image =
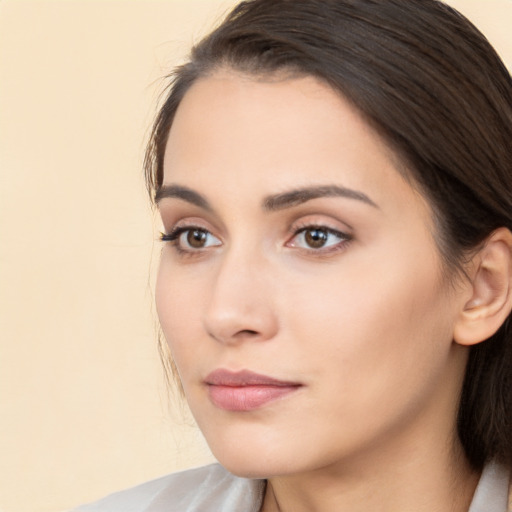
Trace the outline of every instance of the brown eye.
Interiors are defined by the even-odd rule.
[[[298,230],[290,241],[285,244],[289,247],[294,247],[322,253],[345,247],[347,243],[352,240],[352,236],[337,230],[328,227],[312,225]]]
[[[328,233],[326,229],[312,228],[313,229],[308,229],[304,231],[304,240],[307,245],[312,248],[317,249],[323,247],[327,243],[328,239]]]
[[[191,248],[198,249],[205,247],[207,241],[208,235],[206,231],[198,229],[191,229],[186,232],[186,239],[187,243]]]
[[[203,228],[192,226],[190,227],[177,227],[168,234],[162,233],[161,240],[165,242],[169,242],[179,252],[187,252],[191,253],[196,251],[200,253],[202,249],[207,249],[211,247],[218,247],[222,245],[222,241],[216,237],[209,231]]]

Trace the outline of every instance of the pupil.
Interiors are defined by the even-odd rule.
[[[322,229],[314,229],[306,231],[305,236],[306,243],[313,248],[321,248],[325,244],[327,240],[327,236],[328,236],[326,231]]]
[[[187,235],[187,242],[190,246],[195,248],[199,248],[203,247],[206,241],[207,235],[205,231],[199,230],[190,230]]]

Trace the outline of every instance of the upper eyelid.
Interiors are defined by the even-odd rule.
[[[221,217],[214,213],[210,213],[192,205],[186,203],[181,205],[159,210],[162,222],[171,226],[183,226],[199,227],[215,233],[222,233],[227,231],[225,224]]]
[[[285,229],[283,235],[291,236],[302,230],[315,227],[329,230],[347,236],[353,237],[353,227],[346,222],[335,218],[329,213],[317,212],[313,213],[308,213],[295,219],[285,219],[284,222],[289,225]],[[161,216],[165,234],[170,234],[180,229],[193,229],[195,228],[204,230],[219,238],[224,238],[225,230],[216,223],[210,221],[201,216],[192,215],[180,217],[170,220],[171,215]]]
[[[217,231],[213,224],[200,217],[194,216],[186,216],[170,221],[170,219],[162,215],[161,219],[166,231],[171,232],[181,228],[190,229],[196,228],[203,229],[209,232]]]
[[[205,232],[209,234],[215,238],[221,240],[219,236],[215,235],[212,230],[196,224],[192,224],[188,225],[182,225],[184,226],[175,225],[169,230],[165,230],[161,235],[161,240],[165,241],[169,241],[171,240],[176,241],[184,232],[196,230]]]
[[[160,241],[172,244],[179,253],[188,253],[190,256],[194,253],[200,253],[212,247],[217,247],[223,244],[222,240],[211,232],[211,231],[198,226],[174,226],[169,232],[161,233],[160,237]],[[204,231],[220,242],[219,244],[214,244],[210,246],[206,246],[201,248],[182,248],[180,242],[180,237],[188,231],[194,231],[192,230]]]
[[[294,236],[302,232],[315,229],[324,230],[332,234],[338,235],[342,237],[347,238],[351,237],[351,234],[345,231],[325,225],[321,224],[312,224],[307,226],[301,227],[294,231]]]
[[[288,230],[289,234],[293,234],[308,228],[321,228],[344,234],[347,236],[352,236],[353,228],[345,222],[339,220],[327,220],[315,218],[307,218],[310,217],[317,217],[324,214],[313,214],[297,220],[291,224]],[[331,219],[333,217],[327,216]]]
[[[321,225],[310,225],[298,229],[294,232],[286,243],[287,245],[298,236],[303,233],[309,230],[319,229],[320,230],[325,230],[329,234],[336,236],[340,239],[340,243],[352,241],[354,239],[353,235],[344,231],[337,229],[331,228],[327,226]]]
[[[212,210],[204,209],[197,205],[176,199],[166,200],[158,204],[158,211],[163,224],[173,227],[182,222],[192,225],[205,226],[205,229],[212,230],[210,229],[218,230],[223,228],[224,224],[218,215]]]

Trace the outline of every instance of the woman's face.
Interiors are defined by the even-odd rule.
[[[433,237],[433,225],[428,203],[400,174],[392,152],[349,104],[327,86],[312,78],[261,80],[226,71],[197,81],[185,96],[175,117],[168,141],[159,204],[166,236],[157,283],[157,305],[160,322],[176,363],[188,403],[215,456],[234,474],[265,477],[305,472],[348,461],[371,460],[371,454],[418,450],[418,443],[440,447],[451,436],[466,354],[452,342],[453,327],[460,307],[460,293],[444,282],[440,258]]]

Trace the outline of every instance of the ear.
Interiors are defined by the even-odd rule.
[[[470,299],[465,302],[454,327],[454,341],[461,345],[470,346],[486,340],[494,334],[504,322],[512,310],[512,233],[506,228],[499,228],[490,235],[482,247],[472,259],[469,285]]]

